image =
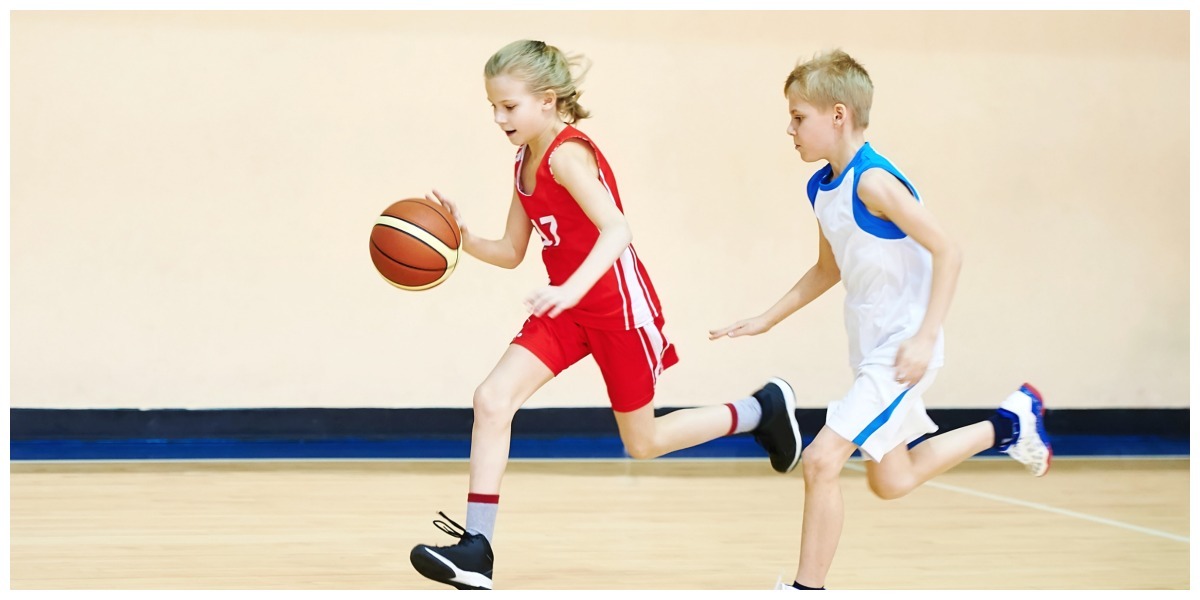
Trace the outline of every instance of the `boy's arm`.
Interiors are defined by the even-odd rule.
[[[571,276],[561,286],[546,286],[532,293],[525,301],[533,315],[540,316],[547,313],[550,318],[556,317],[565,310],[576,305],[605,273],[613,266],[631,242],[632,234],[625,217],[617,207],[612,197],[599,179],[599,167],[590,149],[581,143],[569,142],[561,145],[550,157],[550,165],[555,178],[572,196],[599,231],[599,236],[589,254]]]
[[[860,176],[857,192],[866,207],[874,214],[890,220],[932,254],[932,278],[930,298],[924,319],[916,335],[902,344],[896,360],[897,380],[907,385],[915,384],[923,376],[928,365],[937,336],[947,314],[955,289],[962,262],[962,253],[958,246],[941,227],[931,213],[921,203],[916,201],[905,185],[890,173],[881,169],[870,169]]]
[[[759,316],[743,320],[726,327],[709,331],[710,340],[726,337],[737,337],[745,335],[755,335],[766,332],[780,322],[824,293],[840,280],[840,270],[835,261],[831,247],[823,232],[819,231],[819,249],[817,262],[805,274],[784,296],[765,312]]]
[[[517,194],[514,190],[504,236],[498,240],[489,240],[474,236],[463,220],[455,202],[444,197],[434,189],[432,196],[426,195],[427,199],[440,202],[449,209],[459,226],[462,237],[462,249],[479,260],[499,267],[511,269],[519,265],[525,256],[532,233],[532,224],[524,211]]]

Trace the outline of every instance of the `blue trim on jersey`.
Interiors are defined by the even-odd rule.
[[[839,187],[844,179],[846,173],[852,170],[860,160],[865,151],[869,151],[869,144],[865,143],[855,154],[842,172],[838,174],[837,178],[827,182],[823,179],[819,181],[818,188],[823,191],[830,191]],[[825,178],[832,172],[832,166],[827,164],[828,170],[823,169],[821,171],[826,173]]]
[[[908,388],[903,392],[879,415],[861,432],[855,437],[852,443],[861,447],[871,435],[886,423],[895,409],[911,388]]]
[[[811,205],[815,208],[815,202],[817,193],[820,188],[821,182],[831,174],[832,170],[832,165],[826,164],[823,168],[819,169],[809,180],[807,186],[807,193]]]
[[[916,201],[920,203],[920,197],[914,186],[902,175],[896,167],[869,147],[869,143],[865,143],[856,156],[855,161],[862,157],[861,162],[855,165],[853,160],[851,164],[855,167],[852,194],[852,208],[856,224],[864,231],[882,239],[903,239],[908,235],[895,223],[872,214],[859,197],[857,189],[861,175],[868,170],[875,168],[882,169],[894,176],[905,185]]]
[[[853,194],[852,206],[853,214],[856,224],[864,231],[873,235],[878,238],[891,240],[904,239],[908,235],[898,226],[892,222],[873,215],[861,200],[855,190]],[[854,184],[857,189],[857,176]]]

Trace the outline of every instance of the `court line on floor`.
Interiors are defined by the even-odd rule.
[[[1102,524],[1190,544],[1190,538],[1166,532],[1105,518],[1042,504],[989,493],[934,481],[928,481],[922,485],[931,487],[1029,508]],[[858,465],[846,464],[847,468],[865,472],[865,468]]]

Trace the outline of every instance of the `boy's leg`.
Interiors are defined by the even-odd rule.
[[[841,535],[844,512],[843,500],[840,488],[840,474],[845,464],[855,450],[856,446],[825,426],[804,452],[803,471],[805,485],[800,557],[795,579],[795,583],[811,588],[823,588]]]
[[[879,463],[866,461],[868,482],[873,492],[883,499],[899,498],[935,476],[942,473],[972,456],[990,448],[999,448],[1026,466],[1034,474],[1040,476],[1048,469],[1052,455],[1050,443],[1043,424],[1044,406],[1041,397],[1031,385],[1025,384],[1022,388],[1010,395],[990,419],[932,437],[909,450],[904,444],[887,453]]]
[[[983,421],[932,437],[911,449],[902,444],[889,452],[877,463],[870,460],[865,461],[869,487],[876,495],[884,499],[895,499],[903,496],[930,479],[980,452],[993,447],[994,431],[991,422]]]
[[[836,550],[843,522],[843,508],[839,476],[846,462],[857,447],[866,457],[879,459],[908,440],[936,430],[936,426],[925,413],[920,393],[936,378],[936,371],[928,371],[921,381],[910,387],[897,383],[894,368],[887,365],[861,365],[849,392],[841,400],[830,403],[826,416],[826,424],[813,442],[805,449],[803,470],[806,487],[801,552],[796,583],[811,588],[822,588]]]

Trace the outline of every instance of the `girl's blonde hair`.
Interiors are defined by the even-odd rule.
[[[540,41],[520,40],[509,44],[497,51],[485,64],[484,75],[488,79],[505,74],[524,80],[531,93],[553,92],[556,97],[557,111],[566,123],[574,123],[590,116],[590,112],[583,108],[578,101],[581,93],[577,88],[591,64],[581,55],[567,55],[557,48]],[[578,69],[578,74],[573,76],[571,72],[572,68]]]
[[[802,99],[820,109],[827,109],[840,102],[851,109],[857,128],[864,128],[868,126],[873,93],[873,85],[866,70],[843,50],[836,49],[831,51],[816,54],[811,60],[798,64],[790,73],[785,83],[784,90],[785,96],[793,85]]]

